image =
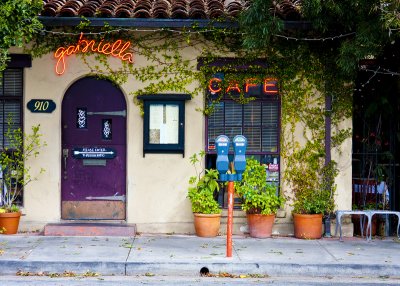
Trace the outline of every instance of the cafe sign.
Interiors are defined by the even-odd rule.
[[[228,83],[226,88],[227,89],[223,90],[222,86],[223,80],[220,78],[214,77],[209,80],[208,87],[208,91],[212,94],[217,94],[224,91],[226,93],[233,92],[231,91],[240,93],[242,92],[247,93],[254,88],[258,88],[261,84],[262,90],[264,94],[274,95],[278,94],[278,82],[276,78],[265,78],[260,84],[255,78],[249,78],[245,80],[243,85],[241,85],[236,81],[232,81]]]
[[[75,45],[71,45],[66,47],[59,47],[54,54],[54,56],[57,60],[55,68],[55,72],[59,75],[61,75],[65,72],[66,66],[66,57],[73,54],[82,53],[96,53],[113,56],[118,58],[129,63],[133,63],[133,54],[130,50],[131,42],[119,39],[113,42],[107,42],[102,39],[100,41],[84,39],[82,32],[78,41]]]

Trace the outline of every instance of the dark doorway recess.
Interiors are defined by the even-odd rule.
[[[399,74],[400,60],[400,44],[397,40],[386,47],[382,56],[378,58],[360,62],[360,70],[357,78],[353,101],[353,153],[352,157],[353,163],[353,208],[364,209],[382,209],[399,210],[400,196],[400,154],[399,150],[400,144],[400,78]],[[393,226],[389,232],[393,232]]]

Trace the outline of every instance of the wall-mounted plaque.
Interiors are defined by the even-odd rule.
[[[56,106],[56,104],[54,101],[47,99],[32,99],[27,103],[27,107],[31,112],[36,113],[51,113],[55,110]]]
[[[152,103],[149,108],[149,124],[149,144],[179,144],[179,105],[170,103],[166,104],[162,104]]]
[[[101,147],[84,147],[82,148],[74,148],[73,151],[73,157],[77,159],[112,159],[116,157],[116,150],[112,149],[113,148]]]

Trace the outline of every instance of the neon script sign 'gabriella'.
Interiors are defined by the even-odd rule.
[[[98,42],[94,40],[87,40],[83,38],[83,33],[81,33],[78,41],[76,45],[71,45],[67,47],[59,47],[54,54],[54,56],[57,60],[55,70],[58,75],[62,75],[65,71],[66,66],[65,61],[66,56],[78,53],[78,52],[83,53],[100,53],[105,55],[109,55],[120,58],[122,61],[126,61],[133,64],[133,53],[127,51],[132,43],[128,41],[126,43],[119,39],[114,42],[103,42],[103,39]]]

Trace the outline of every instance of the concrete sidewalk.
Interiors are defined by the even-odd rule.
[[[232,274],[260,274],[273,276],[350,277],[400,277],[400,243],[396,238],[376,239],[368,242],[360,238],[345,238],[343,242],[339,242],[338,238],[314,240],[305,240],[290,238],[255,239],[241,236],[233,238],[234,247],[232,258],[226,258],[226,237],[207,238],[179,235],[141,235],[134,237],[58,237],[17,235],[13,236],[0,235],[0,275],[15,275],[17,271],[37,273],[41,272],[60,273],[70,271],[78,274],[89,271],[105,275],[143,275],[147,273],[158,275],[183,275],[198,276],[200,271],[213,273],[226,272]]]

